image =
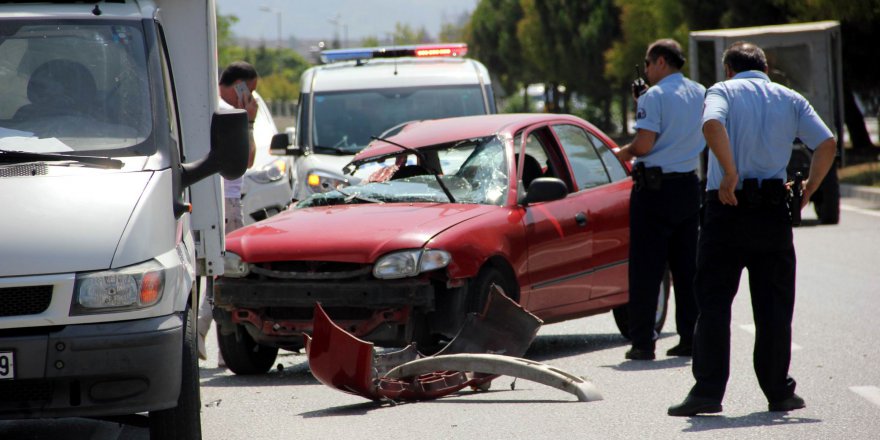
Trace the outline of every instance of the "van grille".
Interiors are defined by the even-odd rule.
[[[42,380],[22,380],[0,381],[0,409],[14,409],[23,407],[26,408],[36,405],[44,405],[50,401],[53,391],[53,381]]]
[[[51,302],[52,296],[52,285],[36,286],[14,287],[0,288],[0,317],[27,315],[38,314],[47,310]]]

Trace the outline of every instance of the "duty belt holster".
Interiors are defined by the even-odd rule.
[[[782,179],[767,179],[761,182],[760,188],[756,178],[750,178],[743,181],[741,193],[741,198],[746,208],[755,209],[764,206],[778,206],[787,203],[787,190]]]
[[[657,191],[661,189],[662,185],[662,167],[647,167],[641,162],[635,165],[632,172],[632,176],[634,183],[634,190],[639,191],[646,189],[650,191]]]

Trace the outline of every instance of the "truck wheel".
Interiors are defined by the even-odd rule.
[[[235,373],[241,375],[248,375],[263,374],[269,371],[274,364],[279,348],[257,344],[244,328],[239,326],[236,331],[225,334],[219,331],[217,333],[217,339],[220,351],[228,368]]]
[[[199,370],[197,357],[196,320],[195,312],[192,306],[188,306],[185,312],[185,317],[182,353],[182,372],[180,393],[176,407],[164,410],[149,412],[149,428],[151,440],[171,440],[176,439],[197,440],[201,439],[200,416],[200,407]]]
[[[817,192],[818,194],[813,197],[814,207],[817,216],[821,224],[838,224],[840,215],[840,193],[839,182],[836,167],[833,167],[826,176]]]
[[[658,294],[658,301],[655,316],[655,331],[659,334],[664,326],[668,309],[668,303],[670,291],[670,273],[667,271],[661,282],[660,288]],[[629,334],[629,314],[628,303],[611,310],[617,327],[622,336],[628,340],[630,339]]]

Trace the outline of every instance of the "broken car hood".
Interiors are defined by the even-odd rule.
[[[387,252],[405,249],[417,249],[424,246],[436,235],[457,224],[500,208],[496,206],[455,204],[356,204],[325,207],[306,208],[288,211],[253,225],[235,231],[227,237],[227,250],[239,255],[246,262],[255,263],[271,261],[338,261],[356,263],[370,263]]]

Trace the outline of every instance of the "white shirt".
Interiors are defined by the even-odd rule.
[[[223,179],[224,191],[224,197],[228,198],[241,199],[241,192],[243,181],[243,177],[231,180]],[[221,98],[220,97],[218,107],[221,109],[235,109],[235,107],[231,105]]]

